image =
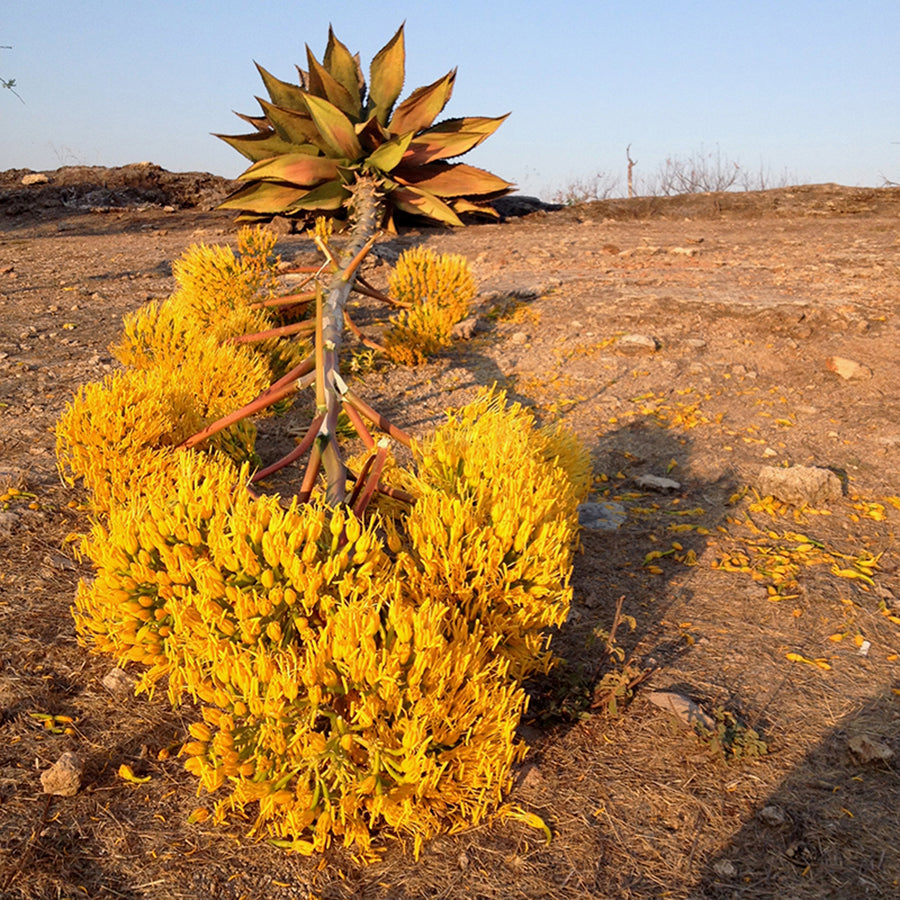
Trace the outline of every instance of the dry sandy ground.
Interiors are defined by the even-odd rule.
[[[545,421],[561,420],[581,435],[596,461],[595,497],[623,514],[616,531],[586,530],[574,572],[575,606],[555,645],[566,661],[548,682],[534,685],[530,720],[522,729],[531,750],[511,799],[551,825],[553,842],[510,820],[432,842],[416,863],[402,841],[388,841],[383,864],[363,868],[338,848],[319,861],[291,857],[243,838],[240,824],[225,832],[187,823],[196,788],[176,757],[160,761],[158,751],[181,740],[192,710],[170,711],[163,701],[112,697],[100,683],[112,664],[78,647],[69,610],[76,581],[90,570],[73,559],[70,536],[87,526],[79,495],[59,483],[51,429],[76,387],[113,369],[109,348],[124,313],[173,289],[170,264],[191,242],[233,242],[231,218],[205,209],[228,187],[219,180],[130,169],[50,173],[53,183],[22,188],[20,172],[0,173],[0,896],[12,898],[578,898],[888,898],[900,895],[898,752],[900,748],[900,399],[900,191],[817,186],[760,193],[599,203],[454,231],[412,229],[378,245],[384,260],[414,242],[467,255],[480,283],[478,331],[442,358],[412,370],[376,363],[358,388],[371,403],[418,434],[482,385],[498,382]],[[616,633],[636,669],[655,669],[618,718],[590,703],[598,677],[615,670],[592,633],[610,627],[618,598],[637,628]],[[754,492],[762,465],[826,466],[840,477],[844,495],[812,510],[763,502]],[[758,732],[769,753],[736,760],[645,699],[653,689],[674,689],[733,724],[727,739]],[[45,799],[39,775],[67,749],[86,759],[85,785],[76,797]],[[312,258],[303,235],[283,235],[278,247],[284,258]],[[645,474],[677,480],[679,488],[660,494],[639,486]],[[151,780],[136,786],[116,777],[122,762]],[[853,372],[835,373],[834,356],[860,364]],[[372,264],[369,277],[383,280],[388,264]]]

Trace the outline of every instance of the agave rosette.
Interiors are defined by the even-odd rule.
[[[339,214],[350,199],[357,176],[374,176],[383,192],[387,227],[393,225],[393,212],[400,211],[460,226],[460,214],[478,212],[497,215],[488,202],[509,192],[512,185],[490,172],[462,163],[448,161],[468,152],[492,134],[507,117],[463,117],[434,122],[452,96],[456,69],[429,85],[418,88],[398,104],[404,80],[405,64],[403,25],[372,60],[367,86],[358,59],[330,32],[322,64],[307,47],[308,70],[298,69],[299,85],[280,80],[257,64],[270,100],[258,98],[263,116],[239,116],[254,127],[253,133],[220,137],[253,163],[238,179],[245,183],[220,206],[241,211],[241,220],[262,220],[274,215]]]

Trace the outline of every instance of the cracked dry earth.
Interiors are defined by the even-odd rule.
[[[191,710],[170,711],[161,699],[112,697],[100,683],[112,664],[77,647],[69,608],[77,580],[90,570],[73,556],[71,535],[88,527],[80,493],[61,484],[55,468],[53,426],[77,386],[114,370],[109,349],[124,313],[173,290],[170,263],[192,242],[233,242],[236,230],[228,215],[197,210],[63,208],[0,216],[0,896],[14,898],[462,897],[889,898],[900,894],[899,842],[900,662],[900,192],[818,186],[771,192],[593,204],[455,231],[416,229],[382,241],[366,276],[383,284],[389,258],[414,243],[468,256],[480,285],[477,332],[428,365],[408,370],[376,362],[358,388],[373,406],[418,435],[485,384],[498,383],[545,422],[560,420],[579,434],[594,456],[596,500],[619,512],[609,530],[585,530],[573,577],[575,598],[570,620],[554,638],[564,662],[547,683],[535,685],[523,736],[531,748],[510,799],[548,822],[553,840],[510,820],[433,841],[417,863],[399,841],[389,842],[383,862],[363,868],[337,847],[321,861],[289,857],[245,838],[239,823],[224,832],[186,822],[198,798],[178,758],[160,759],[158,751],[182,739]],[[650,690],[670,689],[759,733],[767,754],[738,760],[645,699]],[[590,701],[603,646],[593,632],[610,628],[618,599],[636,627],[620,626],[616,636],[634,666],[653,672],[618,716]],[[844,495],[818,508],[768,502],[752,490],[764,465],[824,466],[840,476]],[[84,785],[76,797],[45,799],[39,775],[68,749],[85,760]],[[277,247],[284,258],[313,259],[305,236],[285,235]],[[641,486],[647,474],[678,482],[665,494]],[[295,423],[269,421],[274,443],[287,441]],[[116,777],[122,762],[150,781],[134,785]]]

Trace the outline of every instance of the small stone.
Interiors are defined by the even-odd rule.
[[[778,455],[777,451],[767,446],[764,450],[762,455],[766,458],[772,458]]]
[[[646,695],[646,699],[654,705],[672,714],[681,721],[690,726],[700,726],[709,731],[714,731],[716,726],[715,720],[704,711],[697,703],[678,693],[670,691],[652,691]]]
[[[784,824],[786,818],[783,810],[778,805],[770,804],[762,808],[758,815],[759,819],[766,825],[770,827],[777,827]]]
[[[267,227],[277,236],[285,236],[294,233],[294,223],[292,219],[284,216],[274,216]]]
[[[9,537],[19,520],[19,516],[15,513],[10,511],[4,511],[0,510],[0,537]]]
[[[590,502],[581,503],[578,509],[579,524],[583,527],[591,530],[616,531],[627,519],[627,512],[624,506],[616,502],[610,501]]]
[[[21,180],[21,183],[26,186],[50,183],[50,179],[45,173],[30,173],[23,176]]]
[[[793,466],[788,468],[764,466],[760,471],[757,481],[757,487],[762,496],[772,496],[788,504],[817,506],[829,501],[839,499],[842,494],[841,481],[835,473],[828,469],[817,467]]]
[[[528,335],[523,332],[515,332],[511,337],[511,341],[516,344],[525,344],[529,339]]]
[[[737,873],[736,866],[729,860],[725,859],[721,859],[712,864],[713,873],[722,878],[733,878]]]
[[[848,741],[848,748],[854,759],[858,764],[863,765],[874,762],[888,762],[894,757],[894,750],[884,743],[868,735],[861,734],[852,736]]]
[[[635,477],[635,483],[639,488],[660,493],[664,493],[681,490],[681,484],[677,481],[665,477],[648,474]]]
[[[540,769],[536,763],[528,762],[523,765],[516,777],[516,782],[517,786],[527,789],[533,789],[538,788],[544,785],[545,779]]]
[[[459,340],[469,340],[474,336],[478,328],[478,320],[476,316],[471,316],[455,324],[451,330],[451,338]]]
[[[52,795],[68,797],[76,795],[81,785],[81,777],[83,773],[83,764],[76,754],[70,751],[62,754],[59,760],[41,774],[41,781],[44,793]]]
[[[648,353],[652,354],[658,351],[661,346],[655,337],[648,335],[633,333],[628,333],[619,338],[615,345],[618,350],[625,353],[633,354]]]
[[[831,356],[826,361],[826,367],[840,377],[846,380],[860,380],[867,379],[872,377],[872,370],[866,366],[851,359],[837,356]]]
[[[133,694],[136,680],[121,668],[115,667],[103,677],[101,683],[107,690],[116,695],[120,695]]]

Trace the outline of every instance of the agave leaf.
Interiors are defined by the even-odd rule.
[[[281,138],[292,143],[312,143],[323,148],[326,146],[316,124],[308,113],[295,111],[273,105],[261,99],[257,98],[267,117],[272,126]]]
[[[463,224],[451,207],[442,200],[427,192],[413,187],[398,186],[388,194],[391,203],[395,208],[412,214],[427,217],[448,224],[461,226]]]
[[[310,145],[298,145],[284,140],[272,130],[266,133],[256,132],[244,135],[214,135],[227,143],[244,156],[254,162],[267,159],[283,153],[296,153],[301,146],[308,146],[312,153],[317,153],[318,149]]]
[[[350,196],[350,192],[344,184],[337,179],[318,186],[304,193],[302,197],[285,208],[285,212],[289,213],[307,210],[314,210],[331,211],[339,209]]]
[[[255,181],[259,180],[274,181],[305,187],[310,187],[338,177],[339,161],[332,158],[299,153],[290,153],[256,162],[237,178],[242,181]]]
[[[352,119],[360,119],[362,112],[358,91],[355,97],[320,64],[307,45],[306,49],[309,68],[310,93],[326,99]]]
[[[356,132],[365,153],[371,153],[391,138],[390,134],[378,121],[377,116],[373,113],[365,123],[360,123],[355,126]]]
[[[431,126],[438,114],[444,109],[452,94],[457,69],[453,69],[442,78],[425,87],[418,88],[407,98],[397,106],[390,121],[390,130],[395,134],[420,131]]]
[[[411,165],[416,165],[462,155],[475,147],[492,134],[505,120],[509,114],[497,118],[473,117],[449,119],[439,123],[417,135],[411,143],[404,162]]]
[[[411,132],[407,134],[396,137],[384,143],[368,156],[365,164],[387,174],[396,168],[403,158],[413,136]]]
[[[358,57],[351,54],[346,46],[340,41],[336,37],[331,26],[329,26],[329,36],[324,58],[324,65],[332,77],[342,85],[352,97],[361,98],[363,80]]]
[[[328,101],[312,94],[306,94],[307,106],[320,136],[328,145],[331,155],[354,161],[364,155],[352,123],[342,111]]]
[[[271,132],[271,126],[265,116],[253,116],[235,112],[238,117],[252,126],[258,131],[263,132]]]
[[[405,166],[394,171],[392,177],[400,183],[422,189],[441,198],[505,193],[513,186],[509,183],[488,171],[460,163],[456,164],[437,162],[410,168]]]
[[[233,209],[262,214],[279,214],[295,204],[310,192],[305,189],[293,186],[269,182],[255,182],[240,188],[219,205],[219,209]]]
[[[465,198],[454,198],[450,204],[456,213],[475,213],[490,216],[494,218],[499,218],[499,212],[487,203],[474,203]]]
[[[305,101],[302,89],[298,86],[281,80],[270,73],[259,64],[255,63],[265,85],[267,91],[273,104],[277,106],[296,111],[305,111]]]
[[[404,26],[402,24],[393,37],[374,57],[370,66],[369,93],[371,106],[381,124],[385,125],[390,117],[391,111],[403,87],[405,72]]]

